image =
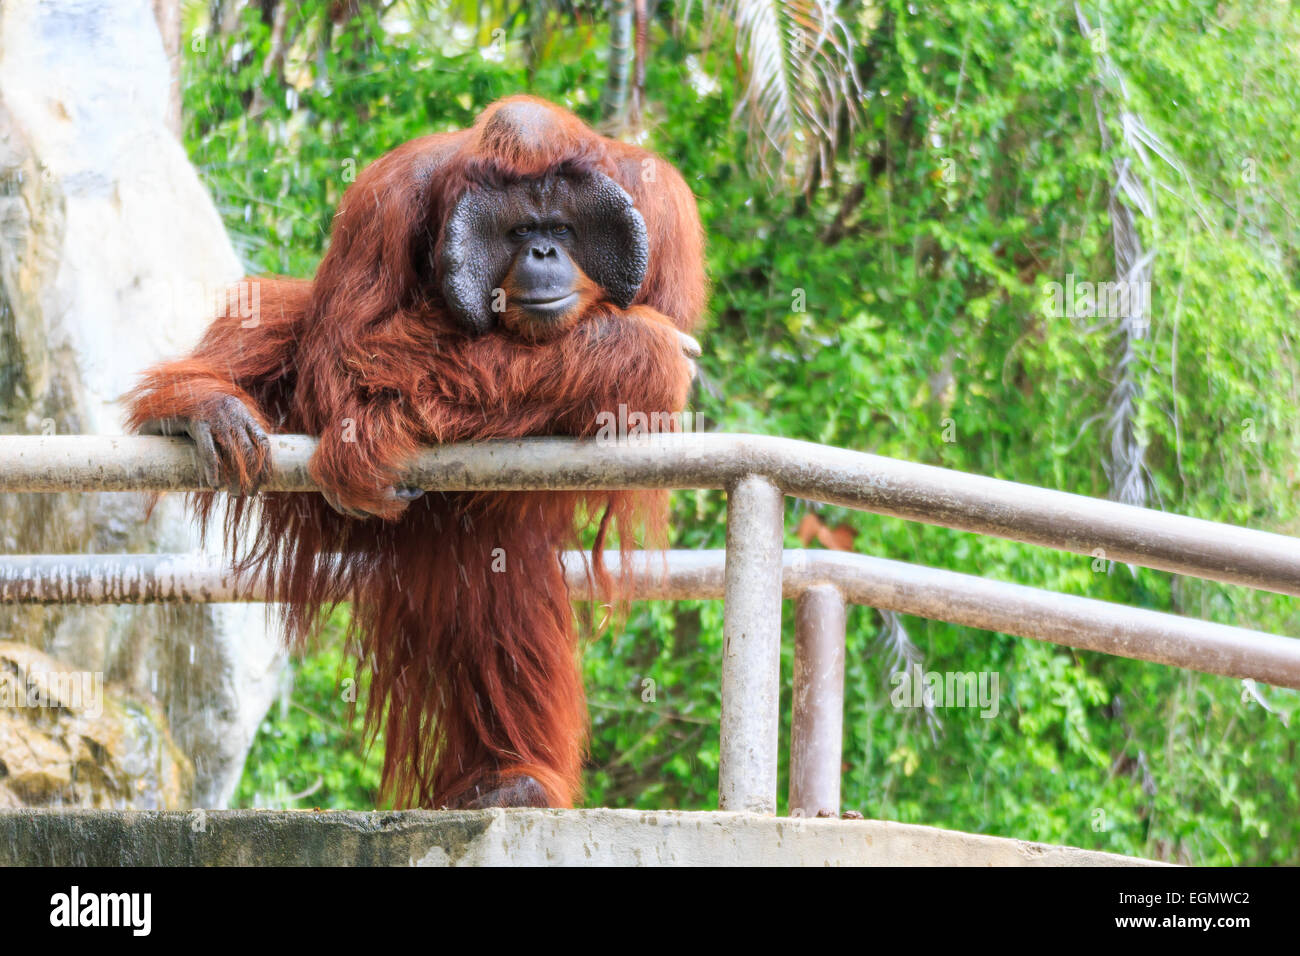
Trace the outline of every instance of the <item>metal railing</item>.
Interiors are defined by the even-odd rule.
[[[772,814],[776,809],[782,595],[798,601],[789,806],[804,812],[838,809],[845,603],[853,603],[1213,673],[1300,688],[1300,640],[867,556],[825,552],[782,552],[784,494],[1175,572],[1300,596],[1300,540],[1006,481],[791,440],[747,435],[685,434],[607,443],[561,439],[538,439],[435,447],[418,454],[402,482],[429,490],[725,488],[728,494],[727,550],[720,552],[668,552],[665,562],[648,553],[633,570],[637,598],[724,598],[719,788],[721,808]],[[265,595],[239,592],[225,568],[188,556],[11,556],[0,559],[0,602],[101,603],[158,600],[259,600]],[[0,492],[197,490],[200,480],[188,441],[154,437],[0,437]],[[306,468],[316,442],[303,436],[274,436],[269,490],[315,491]],[[587,576],[573,554],[567,561],[576,596],[584,596]]]

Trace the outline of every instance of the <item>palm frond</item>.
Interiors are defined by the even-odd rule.
[[[738,52],[745,71],[744,92],[736,108],[736,117],[746,119],[752,159],[766,174],[779,178],[792,176],[807,185],[811,176],[827,177],[836,149],[857,117],[861,90],[854,63],[854,39],[834,0],[722,0],[711,7],[734,27]]]

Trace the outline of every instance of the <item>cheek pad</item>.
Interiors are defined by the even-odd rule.
[[[510,261],[509,250],[502,240],[499,223],[504,218],[505,196],[491,190],[470,190],[458,201],[445,225],[440,266],[443,277],[442,290],[447,305],[468,328],[476,332],[485,332],[494,325],[495,316],[491,308],[494,291],[504,279]]]
[[[639,291],[648,266],[649,249],[645,225],[631,198],[619,185],[599,172],[565,181],[562,190],[570,191],[563,197],[567,208],[575,210],[574,223],[577,239],[574,257],[585,273],[604,289],[609,300],[622,309],[630,306]]]

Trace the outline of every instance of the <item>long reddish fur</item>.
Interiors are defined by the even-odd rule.
[[[383,495],[421,444],[540,435],[592,435],[600,410],[676,411],[684,408],[689,382],[676,332],[696,326],[706,298],[700,225],[693,194],[672,166],[642,149],[598,136],[567,111],[528,97],[513,97],[490,106],[469,130],[427,136],[399,147],[368,166],[346,193],[336,216],[330,246],[313,280],[259,279],[259,315],[218,317],[192,356],[150,369],[130,399],[129,422],[135,429],[154,419],[209,415],[225,396],[239,397],[269,431],[320,436],[311,474],[344,503],[382,516],[370,520],[341,517],[317,494],[263,493],[259,510],[234,497],[226,519],[227,544],[246,573],[265,574],[284,607],[287,640],[300,647],[338,600],[349,600],[361,667],[370,669],[367,727],[384,731],[383,793],[398,806],[459,806],[523,773],[540,782],[552,806],[570,806],[579,794],[587,721],[572,608],[557,554],[575,544],[588,516],[604,511],[626,552],[637,526],[647,527],[652,543],[662,542],[667,498],[661,493],[430,493],[408,505]],[[465,188],[508,183],[557,171],[600,170],[627,189],[646,222],[651,261],[636,302],[626,311],[602,301],[558,339],[538,343],[498,330],[474,338],[444,308],[434,267],[444,220]],[[499,110],[520,105],[544,108],[548,128],[530,136],[493,119]],[[214,513],[214,493],[196,495],[196,511],[206,525]],[[244,477],[259,471],[262,460],[239,462]],[[494,555],[505,555],[505,572],[493,572]]]

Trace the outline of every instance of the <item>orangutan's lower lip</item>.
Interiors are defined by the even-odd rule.
[[[519,305],[527,311],[547,315],[564,312],[577,303],[578,295],[574,292],[555,299],[535,301],[517,300]]]

